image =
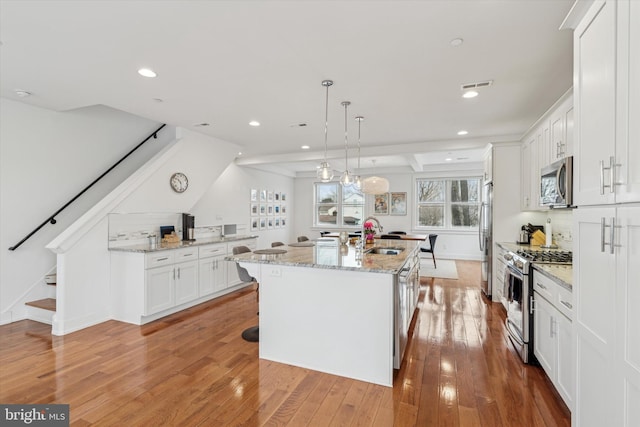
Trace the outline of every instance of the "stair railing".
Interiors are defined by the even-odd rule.
[[[137,145],[119,160],[98,177],[75,196],[50,216],[15,245],[8,248],[10,251],[14,251],[19,247],[27,240],[42,228],[48,223],[52,224],[56,224],[56,216],[81,196],[106,175],[132,154],[145,143],[152,138],[157,139],[157,133],[167,125],[163,124]]]

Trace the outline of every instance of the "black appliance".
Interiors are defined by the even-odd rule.
[[[195,219],[193,215],[186,213],[182,213],[182,241],[195,241],[194,235],[195,227]]]

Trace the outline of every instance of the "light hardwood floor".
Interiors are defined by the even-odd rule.
[[[241,340],[241,331],[258,322],[255,292],[247,289],[140,327],[112,321],[61,337],[50,336],[50,326],[30,321],[22,321],[0,327],[0,403],[70,403],[72,425],[137,426],[321,426],[326,425],[377,426],[570,426],[570,415],[541,369],[523,364],[509,343],[504,330],[504,310],[482,297],[479,288],[479,262],[457,261],[459,280],[423,279],[419,307],[404,363],[395,376],[393,388],[385,387],[258,359],[258,344]]]

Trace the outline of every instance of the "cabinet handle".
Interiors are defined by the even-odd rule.
[[[191,253],[186,254],[182,255],[185,257],[191,256],[194,254]]]
[[[535,310],[534,304],[535,302],[535,300],[533,296],[531,296],[529,297],[530,301],[529,310],[529,314],[533,315]]]
[[[541,288],[545,290],[548,288],[542,284],[538,282],[536,282],[536,285]]]
[[[604,166],[604,162],[602,159],[600,162],[600,194],[604,196],[604,188],[609,188],[609,193],[615,193],[615,185],[622,185],[622,183],[615,182],[615,168],[623,165],[615,162],[615,157],[610,155],[609,160],[609,166],[607,167]],[[604,180],[604,173],[605,169],[609,171],[609,179],[610,183],[607,185],[605,185]]]
[[[178,268],[178,279],[180,279],[180,268]]]
[[[572,310],[572,304],[568,302],[561,300],[560,299],[560,303],[569,309]]]
[[[600,172],[600,195],[604,195],[604,190],[605,186],[604,181],[604,171],[605,169],[603,160],[600,160],[599,164]],[[604,252],[604,249],[602,249],[602,252]]]
[[[550,328],[550,337],[554,337],[555,335],[555,326],[556,322],[555,318],[551,317]]]
[[[176,276],[176,270],[174,267],[173,272],[173,279],[175,282]]]
[[[605,218],[601,216],[601,235],[600,250],[603,254],[605,251],[605,244],[606,246],[605,239],[605,228],[607,227],[605,223]],[[602,191],[601,194],[605,194]]]
[[[161,261],[168,260],[168,257],[162,257],[164,258],[159,258],[155,260],[157,261]]]
[[[615,254],[615,247],[621,247],[621,245],[615,243],[615,228],[621,228],[621,226],[617,226],[615,217],[610,217],[611,225],[606,225],[606,220],[603,216],[601,219],[601,252],[605,253],[605,246],[610,246],[609,254]],[[605,229],[609,227],[610,242],[608,243],[605,242]]]

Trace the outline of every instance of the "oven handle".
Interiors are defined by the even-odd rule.
[[[517,329],[511,320],[507,318],[505,321],[505,325],[511,337],[517,341],[518,345],[520,345],[520,346],[524,345],[524,341],[517,330]]]

